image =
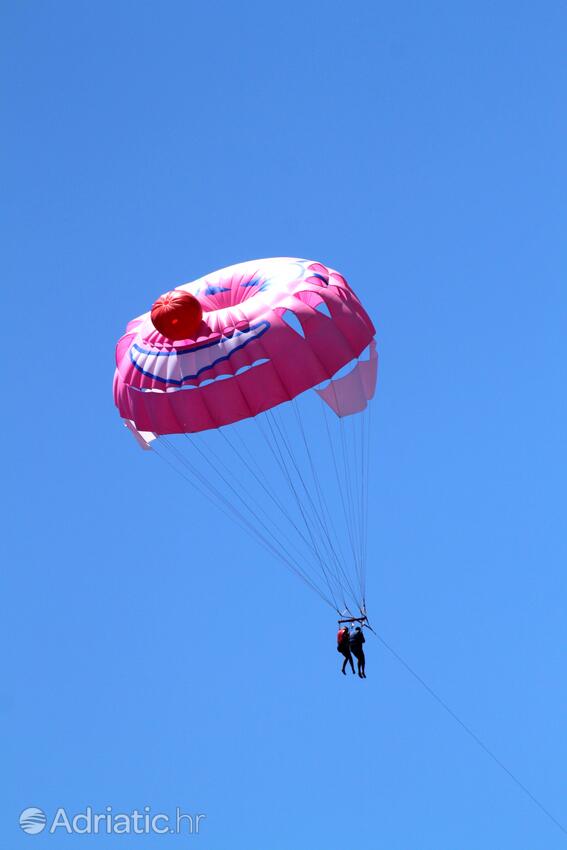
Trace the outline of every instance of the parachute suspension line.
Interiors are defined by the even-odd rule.
[[[364,605],[364,589],[366,574],[366,565],[364,559],[364,488],[363,484],[364,478],[364,409],[352,424],[352,427],[355,435],[356,451],[356,488],[355,492],[358,498],[358,519],[359,535],[360,557],[360,592]]]
[[[330,569],[334,559],[340,568],[338,558],[328,535],[325,531],[320,514],[309,488],[301,471],[302,465],[296,457],[282,425],[273,414],[274,411],[270,411],[274,425],[278,431],[281,442],[284,446],[301,484],[310,508],[305,510],[300,500],[300,504],[305,520],[309,525],[309,518],[312,518],[312,537],[317,532],[321,544],[326,551],[326,556],[329,561],[327,567],[323,566],[323,570]],[[337,574],[330,574],[336,584],[337,591],[342,596],[344,604],[348,607],[345,596],[345,584]],[[352,590],[347,578],[347,586],[356,605],[356,595]]]
[[[307,548],[310,555],[316,559],[317,555],[311,542],[305,536],[289,512],[279,499],[272,493],[261,478],[255,471],[254,467],[256,462],[252,456],[238,433],[233,432],[233,437],[238,437],[242,451],[233,443],[224,429],[219,429],[219,432],[227,443],[230,448],[239,459],[245,469],[249,472],[276,507],[278,511],[287,521],[290,524]],[[244,453],[248,456],[248,460],[244,457]],[[281,532],[285,535],[285,530]]]
[[[281,561],[294,573],[300,578],[327,604],[333,609],[339,611],[333,603],[310,578],[307,574],[282,552],[271,544],[258,529],[207,480],[169,440],[162,436],[154,444],[153,449],[158,456],[163,461],[182,478],[219,508],[226,515],[232,519],[252,536],[269,552]],[[163,443],[177,461],[177,465],[165,455],[159,451],[156,445],[158,442]],[[191,478],[180,468],[179,464],[184,467],[191,473]]]
[[[334,442],[329,426],[327,418],[326,403],[321,401],[323,408],[324,422],[333,463],[333,467],[335,471],[335,475],[341,503],[346,530],[352,556],[353,564],[356,564],[356,559],[353,535],[351,526],[348,520],[348,512],[345,497],[345,490],[339,472]],[[358,607],[358,600],[355,593],[353,594],[355,601],[355,606]]]
[[[334,559],[336,570],[336,582],[340,586],[345,582],[351,595],[353,600],[357,601],[357,596],[353,588],[349,577],[344,568],[344,558],[335,530],[334,540],[329,529],[328,518],[330,515],[328,507],[308,443],[301,415],[300,407],[297,403],[295,398],[292,402],[304,445],[315,487],[320,509],[320,516],[326,537]],[[345,607],[348,607],[344,598]]]
[[[301,409],[294,398],[292,402],[295,415],[301,435],[306,455],[308,459],[311,472],[319,505],[320,511],[316,516],[319,520],[338,569],[342,571],[344,580],[349,582],[349,578],[344,572],[342,565],[344,558],[340,545],[336,535],[332,535],[329,529],[328,518],[330,515],[328,506],[319,479],[313,457],[308,444],[301,414]]]
[[[255,461],[251,454],[238,434],[232,435],[239,437],[239,441],[242,448],[241,452],[230,439],[228,435],[223,428],[219,428],[218,431],[245,468],[252,476],[268,497],[276,506],[278,510],[282,515],[290,524],[307,547],[311,550],[311,545],[303,533],[298,527],[293,518],[279,499],[271,492],[262,479],[255,471]],[[244,456],[245,452],[248,456],[248,461]]]
[[[214,503],[214,496],[221,504],[221,510],[232,519],[253,537],[258,540],[263,547],[281,561],[294,573],[298,576],[332,608],[336,610],[336,607],[326,594],[324,594],[313,579],[286,551],[281,545],[274,546],[258,528],[250,521],[249,517],[240,510],[232,502],[192,465],[186,457],[170,443],[169,448],[177,457],[179,462],[187,468],[193,475],[193,479],[189,479],[180,470],[173,466],[182,476]],[[195,479],[201,483],[201,487],[195,483]]]
[[[278,421],[276,417],[266,415],[266,419],[271,435],[271,440],[264,435],[288,486],[303,520],[308,534],[318,555],[320,565],[327,584],[330,584],[329,572],[319,548],[322,544],[324,549],[326,540],[320,541],[320,531],[315,521],[317,514],[311,496],[300,471],[300,465],[296,459],[289,443],[285,435],[285,430]],[[339,596],[344,600],[344,587],[331,572],[331,577],[335,586],[333,597]],[[291,470],[294,470],[302,486],[308,501],[312,504],[310,509],[306,506],[295,482]],[[292,465],[286,464],[281,446],[284,446]],[[279,438],[275,435],[277,430]]]
[[[368,404],[368,408],[364,411],[366,432],[366,437],[364,441],[365,449],[365,454],[363,462],[363,527],[364,559],[364,573],[363,604],[366,610],[366,575],[368,559],[368,530],[369,506],[370,457],[372,424],[372,407]]]
[[[369,454],[365,446],[365,439],[367,412],[366,408],[355,416],[340,417],[340,434],[344,476],[347,492],[347,503],[350,508],[348,516],[352,529],[352,536],[356,550],[355,565],[359,583],[361,602],[361,610],[365,609],[366,581],[367,500],[366,496],[367,462]]]
[[[370,404],[360,413],[360,434],[356,441],[359,447],[359,457],[357,490],[360,498],[360,547],[362,607],[366,612],[366,587],[367,565],[368,533],[368,495],[369,487],[371,416],[371,406]],[[353,421],[353,428],[357,425]]]
[[[369,449],[370,430],[368,426],[369,410],[369,404],[358,415],[339,416],[339,426],[342,464],[337,463],[337,458],[330,435],[325,406],[323,408],[325,415],[325,424],[331,445],[335,470],[341,493],[345,492],[346,498],[342,498],[344,514],[352,550],[355,570],[359,585],[359,605],[361,612],[365,614],[367,549],[368,505]],[[336,409],[339,405],[335,385],[331,382],[335,398]],[[342,468],[344,488],[339,470],[339,464]]]
[[[356,448],[355,467],[356,478],[355,494],[358,498],[358,518],[360,557],[360,588],[362,597],[364,600],[364,590],[366,582],[366,563],[364,557],[364,448],[364,421],[365,411],[363,410],[357,417],[353,417],[352,427],[354,439],[354,444]]]
[[[161,437],[156,452],[165,462],[256,540],[291,571],[297,575],[335,611],[355,617],[357,609],[365,615],[368,509],[369,410],[329,422],[325,402],[313,393],[306,394],[304,404],[323,404],[323,426],[328,438],[311,442],[311,424],[308,432],[301,399],[291,399],[289,404],[276,407],[229,428],[220,427],[202,434],[185,434],[187,452],[182,451],[178,442]],[[266,451],[275,462],[269,465],[281,481],[268,483],[262,474]],[[256,429],[267,449],[250,439],[250,428]],[[336,520],[339,500],[344,518],[345,535]],[[334,477],[339,490],[338,499],[333,491],[331,506],[329,485]],[[346,560],[342,551],[345,537],[353,558]]]
[[[277,441],[274,430],[274,426],[277,426],[277,422],[272,423],[270,416],[270,411],[266,411],[263,415],[265,415],[272,438],[273,444],[266,437],[260,423],[260,417],[255,418],[261,432],[266,440],[273,455],[290,488],[291,492],[295,499],[300,512],[308,534],[311,540],[313,549],[316,554],[318,560],[329,591],[337,609],[336,598],[331,585],[323,557],[320,552],[311,526],[308,520],[306,511],[285,463],[281,449],[281,443],[286,444],[285,437],[279,428],[280,441]],[[288,447],[286,446],[292,462],[295,465],[294,459]],[[301,478],[301,475],[296,466],[296,470]]]
[[[275,545],[279,547],[291,558],[290,548],[296,548],[288,539],[287,544],[282,543],[280,537],[286,540],[285,533],[266,512],[264,508],[249,490],[245,489],[240,483],[239,478],[236,474],[232,473],[235,484],[228,480],[230,473],[227,469],[226,473],[221,472],[221,463],[211,448],[208,452],[204,442],[201,446],[196,439],[192,439],[189,434],[184,434],[186,438],[195,451],[199,453],[207,465],[207,469],[213,469],[219,478],[241,503],[246,507],[249,514],[253,516],[261,522],[266,533],[270,535]],[[298,556],[304,560],[304,555],[300,552]],[[275,526],[275,532],[269,526]]]
[[[365,477],[364,473],[365,455],[365,433],[366,409],[360,414],[359,431],[360,433],[356,443],[359,447],[358,488],[360,504],[360,511],[359,515],[360,521],[360,539],[361,561],[362,596],[364,601],[365,592],[366,576],[365,539],[365,520],[364,483]],[[354,422],[354,427],[358,424]]]
[[[365,445],[364,441],[365,435],[365,415],[366,411],[362,411],[359,418],[360,423],[353,423],[353,427],[359,431],[356,440],[358,448],[357,457],[357,490],[359,506],[360,548],[361,578],[361,592],[364,605],[366,569],[365,553],[364,498],[364,467]]]
[[[172,443],[162,436],[160,440],[177,460],[179,464],[187,469],[193,477],[189,477],[154,446],[155,453],[185,480],[193,486],[201,495],[205,495],[212,503],[258,539],[264,546],[268,546],[271,552],[274,548],[254,529],[243,515],[209,482],[202,476]]]
[[[241,525],[270,547],[271,552],[277,551],[280,556],[281,554],[278,548],[280,542],[274,538],[276,547],[265,538],[250,522],[235,505],[230,502],[220,490],[199,472],[184,455],[181,451],[174,446],[171,442],[167,441],[166,444],[171,452],[184,467],[188,469],[201,484],[202,491],[212,500],[214,496],[221,504],[227,512],[239,521]]]
[[[282,551],[288,559],[293,561],[297,570],[308,576],[314,585],[315,581],[304,567],[300,567],[297,557],[293,556],[288,545],[282,542],[270,528],[268,522],[275,524],[268,516],[267,520],[261,520],[260,514],[265,514],[264,510],[257,500],[253,499],[248,491],[242,488],[240,493],[228,479],[226,475],[222,472],[214,454],[208,457],[203,446],[198,445],[197,440],[192,440],[190,435],[184,434],[188,441],[207,463],[208,468],[214,469],[220,479],[231,491],[234,495],[247,509],[248,513],[261,521],[265,532],[270,536],[276,549]],[[286,540],[285,531],[276,528],[280,535]],[[299,553],[300,562],[306,562],[304,553]],[[336,602],[330,588],[333,607],[337,609]],[[253,511],[256,506],[256,515]]]
[[[355,552],[355,570],[358,578],[359,588],[362,584],[361,575],[361,570],[359,554],[359,532],[357,526],[356,512],[355,507],[356,503],[354,493],[355,490],[353,481],[354,471],[354,466],[349,455],[345,434],[345,425],[343,417],[339,417],[339,426],[340,438],[344,476],[347,491],[346,495],[346,499]]]
[[[349,521],[349,515],[345,498],[345,487],[341,478],[334,444],[329,425],[325,401],[321,399],[324,422],[333,463],[340,499],[343,510],[343,514],[353,560],[353,563],[356,567],[356,553],[352,527]],[[360,608],[360,601],[355,598],[356,606]]]
[[[346,503],[348,515],[348,521],[351,532],[354,549],[354,569],[358,582],[358,586],[360,589],[360,569],[358,555],[358,536],[354,506],[353,488],[352,481],[353,471],[347,448],[347,441],[345,437],[345,424],[343,416],[339,416],[338,420],[339,432],[340,457],[342,465],[343,477],[345,489]]]

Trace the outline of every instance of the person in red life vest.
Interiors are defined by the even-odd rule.
[[[346,676],[346,666],[349,662],[354,675],[355,672],[354,665],[351,653],[350,644],[350,633],[348,627],[345,626],[338,630],[337,639],[337,651],[344,656],[344,660],[341,672]]]
[[[365,639],[363,632],[360,626],[357,626],[355,630],[349,635],[349,642],[351,654],[357,659],[358,673],[359,677],[366,678],[365,671],[365,656],[363,646]]]

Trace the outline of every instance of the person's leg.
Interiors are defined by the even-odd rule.
[[[349,650],[349,652],[347,658],[348,658],[353,674],[355,674],[355,672],[353,660],[352,655]]]
[[[365,655],[363,650],[361,650],[360,661],[359,661],[361,669],[362,677],[366,679],[365,668]]]
[[[363,675],[362,664],[362,660],[360,655],[358,655],[357,658],[357,662],[358,676],[362,678],[364,677]]]
[[[346,667],[348,659],[348,657],[345,653],[344,657],[344,661],[342,667],[342,671],[343,675],[346,675]]]

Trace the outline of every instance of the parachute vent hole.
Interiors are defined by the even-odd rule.
[[[323,314],[327,316],[328,318],[332,318],[328,305],[322,300],[321,301],[315,308],[318,312]]]
[[[284,311],[281,315],[282,320],[293,330],[305,339],[305,334],[303,328],[299,319],[296,314],[292,311],[288,309]]]
[[[248,364],[243,366],[237,370],[236,375],[239,375],[244,373],[255,367],[263,364],[269,362],[269,358],[262,358],[252,363],[253,364]]]
[[[357,365],[358,361],[354,358],[342,367],[332,376],[332,380],[336,380],[346,376],[346,375],[350,374]]]

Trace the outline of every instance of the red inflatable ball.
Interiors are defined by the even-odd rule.
[[[202,307],[197,298],[188,292],[181,290],[173,290],[165,293],[156,300],[151,309],[151,320],[155,328],[164,336],[172,340],[181,340],[194,337],[202,321]]]

